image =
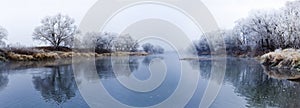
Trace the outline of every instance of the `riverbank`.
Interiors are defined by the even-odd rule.
[[[300,71],[300,50],[293,49],[289,49],[279,50],[280,49],[276,50],[276,51],[263,54],[261,56],[259,55],[252,57],[247,56],[242,54],[240,55],[228,55],[224,57],[228,57],[245,58],[252,58],[256,59],[260,61],[262,65],[269,67],[278,68],[291,69],[295,70],[295,69]],[[179,60],[213,60],[216,58],[211,58],[211,56],[209,55],[205,55],[204,57],[200,56],[198,57],[182,58]],[[216,56],[218,57],[222,57],[225,55],[220,55],[222,56]]]
[[[273,52],[270,52],[261,56],[260,60],[262,64],[262,65],[275,68],[293,69],[300,70],[300,50],[290,49],[285,49],[283,50],[277,50]]]
[[[90,58],[97,57],[116,56],[144,56],[148,55],[148,53],[142,52],[122,52],[102,53],[100,54],[98,53],[86,51],[82,51],[74,50],[66,48],[61,48],[57,50],[53,49],[50,47],[39,47],[37,48],[12,48],[0,49],[0,61],[4,62],[11,61],[34,61],[51,60],[64,59],[68,59],[73,57],[77,57]]]
[[[282,50],[275,50],[277,51],[267,53],[260,57],[260,61],[264,69],[264,72],[271,77],[278,79],[289,79],[293,80],[298,79],[300,78],[300,50],[292,49],[286,49]]]

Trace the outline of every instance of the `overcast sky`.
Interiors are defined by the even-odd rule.
[[[8,39],[9,43],[20,43],[28,46],[37,45],[37,42],[33,42],[32,37],[32,32],[36,26],[40,25],[40,20],[46,16],[53,15],[60,13],[67,14],[75,19],[78,25],[90,7],[98,0],[0,0],[0,11],[1,15],[0,20],[0,25],[8,30],[9,34]],[[234,25],[234,21],[247,16],[249,11],[256,9],[268,9],[279,8],[284,6],[285,2],[290,0],[202,0],[209,9],[216,19],[220,27],[228,29],[232,28]],[[180,21],[180,19],[177,20]]]

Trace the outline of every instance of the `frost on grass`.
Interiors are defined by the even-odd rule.
[[[276,50],[278,51],[268,53],[262,56],[261,57],[261,61],[264,66],[274,67],[278,68],[293,69],[300,69],[300,50],[290,49],[286,49],[281,51],[280,50]]]
[[[284,79],[299,79],[300,77],[300,50],[292,49],[286,49],[282,50],[277,50],[273,52],[268,53],[260,57],[261,62],[263,65],[265,72],[266,73],[270,76],[275,78]]]

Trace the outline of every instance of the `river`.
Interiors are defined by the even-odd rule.
[[[80,74],[82,79],[76,78],[78,74],[74,75],[73,68],[71,63],[63,63],[59,64],[46,62],[18,62],[0,63],[0,104],[1,108],[51,108],[55,107],[74,108],[82,108],[89,107],[89,103],[85,99],[78,88],[84,87],[80,80],[85,80],[91,82],[100,82],[106,91],[98,91],[109,94],[109,96],[124,105],[138,107],[148,107],[154,105],[160,104],[167,100],[180,89],[179,83],[183,80],[181,76],[187,73],[180,67],[183,66],[191,71],[195,71],[195,77],[190,78],[190,81],[197,81],[195,89],[192,94],[184,105],[187,108],[198,108],[201,101],[212,74],[212,66],[217,65],[211,60],[200,60],[180,61],[180,58],[174,54],[164,54],[160,55],[154,55],[143,57],[131,57],[127,58],[117,57],[109,57],[97,59],[95,62],[96,73],[87,72]],[[221,108],[226,107],[230,108],[253,107],[300,107],[300,83],[294,81],[274,79],[265,74],[263,69],[259,63],[253,59],[242,59],[230,57],[226,59],[226,67],[224,79],[221,83],[221,89],[211,105],[212,108]],[[165,66],[165,74],[157,75],[164,80],[154,79],[154,83],[159,85],[151,91],[143,92],[134,91],[123,85],[118,78],[134,77],[142,81],[146,81],[152,78],[151,71],[156,71],[149,68],[154,62],[160,64],[156,66]],[[126,69],[131,71],[119,70],[123,65],[116,66],[115,64],[128,64]],[[170,106],[174,106],[180,104],[180,99],[176,99],[178,103],[174,101]],[[98,103],[105,107],[111,107],[107,103]],[[186,91],[194,87],[187,87]],[[189,93],[180,95],[183,97]]]

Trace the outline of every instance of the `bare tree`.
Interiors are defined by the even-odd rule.
[[[50,43],[53,47],[57,48],[60,46],[67,46],[71,44],[74,38],[74,34],[75,35],[80,32],[79,31],[76,26],[75,23],[74,19],[66,15],[58,14],[59,15],[45,17],[42,21],[41,20],[42,25],[35,28],[33,35],[33,39],[36,40],[42,41],[48,43]]]
[[[164,49],[164,48],[158,45],[157,44],[154,48],[154,53],[157,54],[163,54],[165,50]]]
[[[129,34],[125,34],[127,35],[122,35],[117,38],[115,42],[114,40],[114,49],[117,51],[133,51],[133,52],[137,51],[137,49],[139,46],[138,42],[132,38]]]
[[[264,50],[272,50],[280,48],[300,48],[300,0],[295,0],[297,1],[291,1],[286,3],[285,7],[282,8],[277,10],[265,11],[257,10],[259,11],[253,11],[247,18],[239,20],[234,28],[234,30],[238,34],[240,34],[242,41],[243,44],[246,44],[255,42],[255,45],[257,49]]]
[[[95,48],[97,43],[97,40],[103,35],[101,33],[93,32],[89,32],[85,34],[85,35],[81,40],[81,47],[86,48]]]
[[[300,48],[299,43],[300,45],[300,20],[300,1],[298,0],[294,1],[291,1],[286,3],[286,6],[280,11],[282,11],[280,19],[281,19],[279,23],[278,21],[278,25],[280,25],[280,31],[284,37],[283,39],[285,39],[284,43],[283,43],[285,47]]]
[[[205,36],[202,35],[200,39],[194,43],[198,54],[209,51],[209,43],[205,37],[214,37],[212,36],[220,37],[220,36],[224,37],[227,53],[233,52],[237,52],[238,54],[242,53],[246,53],[250,51],[255,50],[255,54],[259,55],[276,49],[295,48],[300,48],[300,0],[292,1],[286,3],[285,7],[281,8],[277,10],[257,10],[250,12],[249,16],[236,21],[236,24],[232,30],[222,30],[205,33]],[[215,43],[222,43],[214,40],[213,38],[212,41]]]
[[[209,41],[206,37],[223,37],[225,43],[224,43],[226,47],[227,53],[232,53],[232,52],[240,50],[240,46],[241,44],[239,36],[235,35],[232,30],[216,30],[218,31],[209,32],[202,35],[201,36],[199,40],[195,41],[194,40],[194,45],[196,49],[196,52],[193,51],[195,50],[188,49],[193,53],[197,53],[199,55],[206,55],[211,53],[212,49],[210,45],[210,43],[215,42],[213,43],[219,43],[214,45],[217,45],[213,47],[219,47],[215,49],[217,50],[221,50],[222,46],[222,42],[218,41],[218,39],[215,39],[213,38]]]
[[[86,48],[94,48],[97,53],[108,53],[113,51],[112,48],[114,44],[114,41],[116,41],[117,34],[112,33],[108,33],[92,32],[88,32],[88,34],[87,32],[81,42],[83,47]]]
[[[153,45],[149,43],[146,43],[142,45],[143,50],[148,53],[152,53],[153,52],[154,46]]]
[[[100,49],[98,50],[102,49],[102,52],[112,52],[113,47],[114,43],[115,39],[116,41],[117,36],[116,34],[110,33],[106,33],[102,34],[97,40],[96,47],[96,49]]]
[[[115,51],[120,51],[133,52],[137,51],[137,49],[139,46],[138,42],[129,35],[128,34],[124,35],[120,35],[115,33],[110,33],[104,32],[106,33],[94,32],[88,32],[90,33],[86,33],[80,43],[85,48],[94,48],[97,53],[109,53]]]
[[[7,30],[0,26],[0,47],[3,46],[4,46],[7,44],[2,40],[6,39],[6,38],[8,34]]]
[[[153,54],[163,54],[164,52],[164,50],[161,46],[157,45],[155,46],[149,43],[146,43],[142,45],[143,50],[148,53]]]

